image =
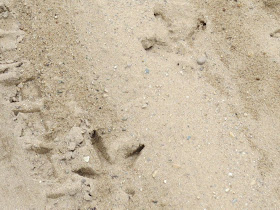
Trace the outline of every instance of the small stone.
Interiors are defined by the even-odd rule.
[[[231,137],[235,138],[235,136],[233,132],[231,132],[229,133]]]
[[[230,177],[233,177],[233,173],[228,173],[229,178]]]
[[[167,182],[167,180],[164,180],[165,185]]]
[[[233,199],[232,202],[232,203],[236,203],[237,201],[237,199]]]
[[[224,190],[226,191],[224,192],[229,192],[231,190],[228,188]]]
[[[145,103],[142,107],[142,109],[146,109],[148,105],[146,104]]]
[[[68,146],[68,150],[73,151],[74,151],[76,147],[76,143],[74,142],[70,142]]]
[[[149,74],[150,72],[150,70],[146,68],[145,70],[145,74]]]
[[[252,186],[256,184],[256,180],[252,180],[250,184],[252,185]]]
[[[206,57],[204,56],[201,57],[197,59],[197,64],[202,65],[206,62]]]
[[[190,140],[191,138],[191,136],[187,136],[187,140]]]
[[[87,156],[83,157],[83,158],[85,162],[89,162],[90,158],[89,156]]]
[[[155,178],[158,172],[159,171],[155,170],[152,175],[153,178]]]

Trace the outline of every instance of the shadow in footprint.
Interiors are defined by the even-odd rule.
[[[103,141],[103,138],[99,135],[98,131],[95,130],[90,133],[91,141],[92,144],[94,148],[97,152],[100,159],[101,160],[105,161],[111,164],[112,162],[111,158],[108,153]]]
[[[84,177],[93,179],[97,177],[98,175],[92,168],[88,167],[83,167],[77,170],[74,170],[73,172],[79,175]]]

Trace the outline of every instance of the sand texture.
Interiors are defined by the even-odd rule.
[[[6,210],[46,210],[171,209],[226,209],[280,209],[280,7],[280,0],[95,0],[0,0],[0,209]]]

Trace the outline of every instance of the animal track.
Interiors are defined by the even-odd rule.
[[[79,175],[87,178],[91,178],[93,179],[97,177],[98,175],[92,168],[88,167],[83,167],[77,170],[74,170],[73,172]]]
[[[100,136],[96,130],[94,130],[91,134],[90,132],[91,142],[92,144],[95,149],[98,153],[100,158],[105,160],[109,163],[112,163],[111,159],[103,142],[103,140],[101,136]]]
[[[141,39],[141,43],[143,47],[147,51],[155,52],[158,50],[162,49],[165,51],[182,55],[184,55],[189,45],[192,44],[192,38],[200,31],[206,29],[206,22],[203,18],[196,14],[192,8],[192,5],[187,4],[183,6],[182,5],[170,4],[168,6],[165,4],[156,4],[154,8],[154,16],[156,20],[155,35],[145,37]]]
[[[160,41],[159,39],[155,37],[150,37],[152,38],[146,38],[141,41],[141,43],[143,47],[146,51],[148,51],[157,46],[160,47],[160,46],[164,46],[168,45],[163,41]]]
[[[62,176],[68,177],[75,180],[80,180],[81,184],[77,188],[75,197],[80,197],[90,202],[95,202],[99,194],[104,198],[103,192],[108,196],[113,193],[113,196],[117,197],[120,195],[126,197],[134,196],[135,192],[131,186],[120,189],[116,189],[114,186],[114,182],[118,182],[119,178],[126,179],[122,171],[129,172],[131,168],[145,147],[143,144],[137,145],[123,146],[109,150],[106,145],[102,130],[95,130],[88,132],[91,128],[73,127],[65,137],[63,141],[66,141],[60,146],[62,148],[54,147],[62,152],[61,156],[52,156],[52,161],[58,173]],[[68,178],[67,180],[56,187],[59,190],[51,190],[51,192],[47,194],[47,198],[51,200],[56,199],[62,199],[72,193],[72,189],[65,189]],[[59,169],[58,164],[59,160],[63,160],[65,168],[72,172],[69,174],[65,174],[65,169]],[[66,144],[70,146],[64,152],[63,149]],[[124,199],[125,203],[121,205],[128,205],[128,200]],[[57,153],[55,150],[53,154]]]
[[[99,193],[95,188],[101,191],[111,190],[116,191],[116,197],[120,194],[125,197],[132,196],[132,190],[122,190],[114,188],[114,184],[122,175],[125,179],[124,174],[120,174],[120,170],[129,171],[132,167],[143,150],[145,146],[143,144],[131,145],[127,145],[112,151],[101,131],[97,130],[92,130],[82,117],[80,124],[76,125],[69,131],[62,130],[58,132],[54,132],[52,128],[59,123],[52,119],[44,116],[48,109],[47,97],[42,94],[37,80],[38,75],[29,62],[18,59],[12,61],[8,58],[0,63],[0,87],[4,90],[6,102],[9,104],[10,110],[13,114],[17,123],[15,129],[15,134],[21,147],[26,150],[25,155],[33,167],[30,169],[32,178],[46,182],[50,189],[45,195],[53,208],[51,200],[59,199],[63,200],[67,196],[74,196],[89,201],[96,198],[95,194]],[[16,53],[17,45],[23,38],[24,33],[19,28],[19,26],[9,8],[4,4],[0,4],[0,50],[2,53],[12,51]],[[73,189],[66,186],[70,183],[73,184],[73,179],[76,184]],[[4,153],[0,158],[8,156]],[[104,183],[104,179],[110,183]],[[159,46],[160,42],[156,41]]]
[[[276,38],[280,38],[280,29],[275,30],[273,33],[270,34],[271,37]]]
[[[123,145],[120,149],[117,149],[111,153],[113,153],[113,158],[109,155],[108,151],[104,143],[104,141],[102,137],[97,130],[95,130],[90,133],[89,134],[90,141],[92,145],[93,149],[93,153],[97,153],[98,154],[98,158],[102,165],[103,169],[102,168],[102,173],[107,170],[106,167],[110,168],[110,166],[115,165],[119,165],[127,166],[131,167],[135,162],[141,153],[145,146],[144,144],[135,145],[131,145],[127,146]],[[75,169],[74,172],[86,177],[91,176],[95,177],[95,176],[99,174],[99,173],[95,171],[88,168],[81,167],[80,169]],[[122,163],[125,162],[125,164]]]

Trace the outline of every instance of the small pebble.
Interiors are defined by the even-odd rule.
[[[233,177],[233,173],[228,173],[229,178],[230,177]]]
[[[237,199],[233,199],[232,202],[232,203],[236,203],[237,201]]]
[[[250,184],[252,185],[252,186],[256,184],[256,180],[252,180]]]
[[[165,185],[167,182],[167,180],[164,180]]]
[[[226,191],[224,192],[229,192],[231,190],[228,188],[224,190]]]
[[[155,178],[158,172],[159,171],[155,170],[152,175],[153,178]]]
[[[142,107],[142,109],[146,109],[148,105],[146,104],[145,103]]]
[[[150,72],[150,70],[146,68],[145,70],[145,74],[149,74]]]
[[[85,162],[89,162],[90,158],[89,156],[86,156],[83,158]]]
[[[187,140],[190,140],[191,138],[191,136],[187,136]]]
[[[206,62],[206,57],[203,56],[197,59],[197,64],[202,65]]]

